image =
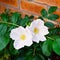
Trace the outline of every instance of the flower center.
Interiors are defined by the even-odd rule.
[[[26,38],[27,37],[23,34],[20,36],[21,40],[25,40]]]
[[[34,33],[37,34],[39,33],[39,29],[38,28],[34,28]]]

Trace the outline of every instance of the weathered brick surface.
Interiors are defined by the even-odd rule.
[[[59,15],[60,17],[60,11],[58,11],[54,12],[54,13]]]
[[[35,2],[42,3],[52,6],[55,5],[53,6],[58,6],[60,9],[60,0],[34,0]]]
[[[5,7],[0,5],[0,13],[4,12],[5,8]]]
[[[21,0],[20,5],[21,9],[24,10],[31,12],[38,14],[40,14],[40,11],[44,8],[46,8],[46,6],[39,4],[36,3],[23,0]]]
[[[25,16],[26,14],[30,16],[31,15],[33,15],[37,17],[39,14],[40,16],[40,12],[43,8],[48,9],[50,5],[51,6],[57,6],[58,8],[59,9],[55,12],[54,13],[58,14],[60,17],[60,0],[0,0],[0,14],[2,11],[3,13],[6,8],[7,8],[11,9],[9,10],[13,12],[17,11],[22,13],[22,16]],[[60,18],[59,19],[60,21]]]
[[[0,13],[4,12],[7,8],[8,9],[11,11],[9,12],[15,12],[18,11],[13,9],[13,8],[8,8],[2,5],[0,5]]]
[[[0,0],[0,2],[11,5],[17,7],[18,7],[18,0]]]

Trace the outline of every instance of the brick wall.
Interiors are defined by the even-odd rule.
[[[0,13],[4,11],[5,9],[9,9],[14,12],[15,11],[21,12],[23,16],[24,14],[25,16],[25,14],[37,16],[40,15],[40,11],[44,8],[47,9],[51,6],[57,6],[58,8],[58,9],[55,13],[59,15],[60,15],[60,0],[0,0]]]

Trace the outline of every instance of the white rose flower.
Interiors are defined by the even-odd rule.
[[[18,50],[19,49],[20,49],[25,46],[31,46],[33,42],[32,41],[32,36],[31,31],[27,28],[28,27],[24,28],[21,26],[17,28],[11,30],[10,37],[11,38],[13,39],[11,40],[15,40],[14,43],[14,48]]]
[[[44,22],[40,19],[39,19],[32,21],[32,22],[29,28],[32,33],[33,37],[33,41],[39,43],[39,41],[45,41],[46,39],[45,34],[46,36],[49,32],[48,31],[48,27],[44,26]]]

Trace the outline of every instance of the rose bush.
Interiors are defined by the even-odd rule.
[[[56,55],[60,56],[60,26],[59,22],[56,22],[56,19],[60,18],[60,16],[59,16],[56,14],[53,13],[57,10],[57,7],[55,6],[51,6],[48,10],[47,12],[44,8],[41,12],[41,16],[40,16],[35,20],[34,21],[34,16],[30,16],[26,15],[23,19],[20,13],[16,12],[10,12],[7,10],[4,12],[0,14],[0,60],[48,60],[49,57],[51,60],[52,60],[52,56],[53,58],[52,54],[58,54]]]

